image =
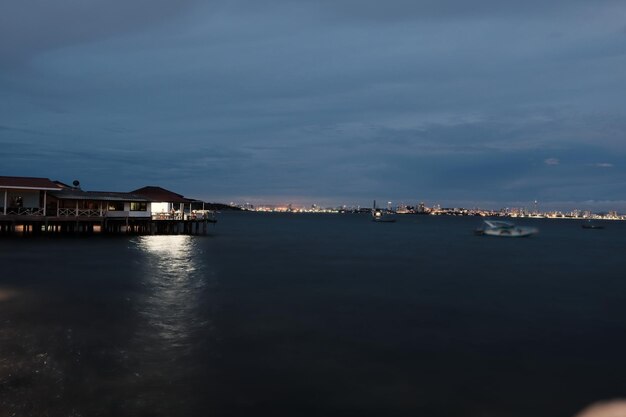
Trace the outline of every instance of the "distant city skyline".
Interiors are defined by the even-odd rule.
[[[385,211],[393,215],[412,215],[453,216],[492,217],[523,218],[596,220],[600,219],[607,220],[626,220],[626,214],[611,210],[600,212],[594,212],[590,210],[581,210],[577,209],[569,210],[540,210],[536,207],[531,208],[519,207],[503,207],[499,209],[492,209],[460,207],[443,207],[438,204],[431,206],[420,203],[414,206],[401,205],[393,207],[389,201],[386,206],[376,205],[376,211]],[[344,214],[349,213],[368,213],[373,212],[372,206],[353,206],[349,205],[333,206],[312,205],[308,207],[290,204],[236,204],[232,201],[229,206],[246,211],[260,212],[305,214],[316,213]]]
[[[490,210],[513,209],[522,209],[530,211],[547,212],[557,211],[561,212],[584,211],[590,211],[594,213],[603,213],[615,211],[621,214],[626,214],[626,210],[621,209],[615,201],[559,202],[539,202],[536,206],[533,201],[524,202],[520,201],[507,204],[501,202],[444,200],[440,201],[416,199],[418,200],[401,200],[391,201],[392,207],[409,206],[414,207],[422,203],[429,207],[456,208]],[[322,208],[338,208],[342,207],[351,208],[367,208],[372,207],[372,201],[350,202],[297,199],[290,201],[269,201],[268,200],[238,200],[218,201],[222,203],[242,207],[246,205],[251,205],[257,207],[286,207],[291,205],[295,208],[308,208],[315,206]],[[389,200],[377,200],[377,207],[387,208]]]
[[[217,202],[244,201],[286,204],[371,204],[372,200],[487,208],[528,207],[536,199],[543,208],[626,212],[626,53],[626,2],[614,0],[497,1],[425,0],[285,2],[221,1],[112,0],[36,2],[7,2],[0,13],[0,176],[43,176],[67,182],[78,178],[86,189],[130,190],[156,184],[191,197]]]

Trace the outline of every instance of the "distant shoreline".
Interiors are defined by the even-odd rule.
[[[516,213],[509,213],[488,211],[459,209],[458,211],[445,211],[445,209],[440,211],[424,213],[406,212],[399,212],[391,210],[386,211],[389,215],[408,216],[441,216],[464,217],[477,217],[486,218],[491,217],[529,219],[568,220],[580,220],[587,221],[594,220],[621,221],[626,220],[626,215],[616,213],[581,215],[576,216],[564,213],[553,213],[533,214],[527,215]],[[333,208],[311,210],[305,209],[297,209],[285,210],[280,208],[276,209],[265,208],[259,209],[249,209],[240,208],[226,211],[235,211],[253,213],[277,213],[300,214],[370,214],[371,208],[354,210],[345,209],[331,209]]]
[[[395,215],[434,216],[483,217],[496,217],[530,219],[560,219],[583,220],[626,220],[626,215],[612,211],[605,213],[595,213],[585,210],[574,210],[570,212],[553,211],[547,212],[534,212],[530,213],[521,211],[492,210],[455,208],[428,208],[422,211],[406,210],[380,209],[388,214]],[[362,208],[303,208],[273,207],[263,206],[256,208],[247,208],[238,206],[220,205],[224,207],[219,210],[228,211],[235,211],[259,213],[282,213],[305,214],[344,214],[349,213],[356,214],[363,213],[367,214],[371,213],[372,209],[368,207]]]

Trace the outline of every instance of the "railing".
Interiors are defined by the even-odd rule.
[[[126,217],[149,217],[148,212],[133,212],[116,210],[110,211],[95,209],[57,208],[59,209],[48,209],[45,214],[47,217],[77,217],[81,218],[90,217],[113,217],[117,218]],[[44,216],[44,208],[7,208],[7,215],[41,216]],[[4,215],[4,209],[0,207],[0,215]]]
[[[86,209],[64,208],[59,208],[57,216],[62,217],[101,217],[100,211],[96,209]],[[50,214],[51,215],[55,214],[53,210]]]
[[[182,220],[184,216],[180,213],[152,213],[151,216],[152,220]]]
[[[94,209],[87,209],[65,208],[52,209],[48,208],[45,215],[51,217],[78,217],[82,218],[89,217],[109,217],[113,218],[130,217],[145,217],[149,218],[149,212],[110,211]],[[194,212],[190,213],[151,213],[151,220],[214,220],[214,213],[207,211]],[[44,208],[13,208],[7,208],[6,215],[33,216],[44,216]],[[4,209],[0,207],[0,216],[4,215]]]
[[[151,217],[153,221],[154,220],[212,220],[215,218],[214,213],[206,211],[202,212],[202,211],[195,212],[195,211],[190,214],[188,213],[178,213],[180,212],[172,213],[165,213],[167,212],[159,213],[152,213]]]
[[[43,216],[44,214],[44,210],[43,208],[39,208],[9,207],[7,210],[6,214],[9,215],[22,215],[39,216]]]
[[[77,213],[77,209],[71,208],[59,208],[58,211],[58,216],[60,217],[64,217],[71,216],[76,217]]]
[[[89,209],[79,209],[78,212],[78,216],[81,217],[100,217],[101,215],[99,210]]]
[[[215,216],[214,212],[206,211],[201,211],[199,212],[192,212],[190,216],[189,214],[189,219],[192,220],[214,220]]]

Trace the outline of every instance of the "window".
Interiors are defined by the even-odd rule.
[[[107,210],[110,211],[124,211],[124,203],[122,202],[109,202],[107,206]]]
[[[130,205],[130,210],[133,211],[147,211],[147,202],[131,202]]]

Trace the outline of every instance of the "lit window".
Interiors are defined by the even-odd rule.
[[[131,202],[130,205],[130,210],[133,211],[147,211],[147,202]]]
[[[110,211],[124,211],[124,203],[122,202],[109,202],[107,206],[107,210]]]

